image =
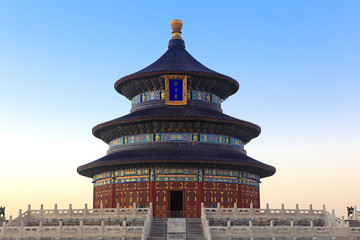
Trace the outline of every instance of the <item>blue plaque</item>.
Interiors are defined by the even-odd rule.
[[[165,81],[165,104],[168,105],[186,105],[187,103],[187,92],[188,94],[187,87],[187,76],[185,75],[164,75]]]

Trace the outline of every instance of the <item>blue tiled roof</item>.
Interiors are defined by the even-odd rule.
[[[219,73],[208,68],[199,62],[190,54],[185,50],[185,45],[183,39],[171,39],[169,42],[169,47],[167,51],[157,60],[153,63],[147,67],[139,71],[132,74],[126,76],[118,80],[115,84],[115,88],[120,94],[121,92],[120,88],[122,84],[128,80],[156,74],[190,74],[201,75],[218,78],[222,79],[226,81],[231,85],[233,89],[233,94],[237,91],[239,87],[238,82],[232,78],[225,75]]]
[[[160,107],[148,108],[134,112],[107,122],[98,125],[93,128],[93,133],[96,137],[100,138],[100,133],[108,128],[116,128],[123,124],[124,127],[132,122],[141,122],[157,120],[174,120],[178,121],[182,120],[215,121],[221,122],[223,124],[229,123],[234,125],[234,131],[231,136],[237,137],[246,143],[260,134],[261,129],[258,125],[242,120],[232,117],[221,112],[208,109],[192,107],[181,107],[166,106]],[[244,131],[239,131],[240,128],[244,129]]]

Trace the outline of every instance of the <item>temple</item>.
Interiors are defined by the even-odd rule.
[[[261,133],[260,127],[252,123],[234,118],[223,113],[221,103],[239,90],[239,83],[232,78],[207,68],[188,53],[185,48],[185,43],[181,36],[182,21],[174,19],[171,23],[173,35],[168,44],[168,50],[156,61],[144,69],[119,79],[115,84],[115,90],[131,101],[131,109],[129,114],[98,125],[93,128],[93,135],[109,145],[109,149],[104,157],[79,167],[77,173],[93,179],[93,208],[114,208],[119,204],[121,208],[131,207],[134,203],[142,207],[148,207],[151,201],[155,218],[176,216],[198,218],[201,213],[201,202],[207,207],[216,206],[218,202],[224,208],[233,207],[235,202],[238,207],[249,208],[251,203],[256,208],[260,208],[260,193],[259,189],[260,179],[274,174],[276,169],[248,156],[244,146]]]
[[[17,217],[5,219],[5,208],[0,208],[0,240],[35,240],[39,239],[84,240],[167,240],[301,240],[353,240],[360,239],[360,211],[355,207],[348,207],[348,219],[336,217],[334,209],[329,213],[324,205],[322,209],[313,209],[312,205],[305,209],[296,204],[295,208],[270,208],[269,204],[260,209],[260,179],[275,174],[275,168],[260,162],[248,156],[244,148],[247,143],[260,134],[260,127],[252,123],[237,119],[222,113],[221,103],[239,89],[238,83],[232,78],[209,69],[192,57],[185,49],[185,44],[181,36],[182,21],[174,19],[171,24],[173,31],[173,36],[169,42],[168,49],[157,61],[142,70],[119,79],[115,84],[115,89],[131,101],[132,106],[129,114],[94,127],[92,133],[110,146],[106,156],[78,168],[78,173],[93,179],[94,189],[93,208],[89,208],[87,204],[82,208],[73,208],[70,203],[68,209],[59,209],[56,203],[53,209],[45,209],[42,204],[39,209],[32,209],[30,205],[24,212],[20,209]]]

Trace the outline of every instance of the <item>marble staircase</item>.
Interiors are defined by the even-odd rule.
[[[154,218],[152,222],[152,228],[151,226],[150,237],[149,236],[148,240],[164,240],[166,239],[167,227],[167,219],[165,218]]]
[[[186,221],[186,240],[205,240],[205,238],[203,236],[203,232],[202,223],[200,218],[187,218]]]
[[[190,218],[184,219],[186,218],[155,218],[152,223],[152,227],[150,233],[150,237],[148,237],[148,240],[206,240],[203,236],[203,232],[201,219]]]

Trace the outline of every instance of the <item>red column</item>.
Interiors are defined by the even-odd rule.
[[[116,197],[115,184],[111,184],[110,187],[111,187],[110,190],[111,197],[110,198],[110,208],[115,208],[116,206]]]
[[[96,198],[95,193],[95,187],[93,187],[93,208],[96,208],[95,201]]]
[[[238,208],[242,208],[244,207],[242,203],[242,198],[243,200],[242,194],[243,190],[242,192],[242,184],[238,184],[238,191],[237,195],[238,193],[237,200],[237,206]]]
[[[197,206],[197,212],[196,217],[199,218],[201,217],[201,203],[204,202],[204,186],[203,182],[198,182],[198,186],[197,190],[198,194],[196,195],[198,195]]]
[[[148,202],[152,202],[153,212],[153,217],[155,217],[156,204],[155,199],[155,182],[153,181],[150,182],[149,191],[149,195],[150,195],[149,199],[150,201]]]
[[[258,208],[260,208],[260,185],[257,189],[257,196],[258,204]]]

